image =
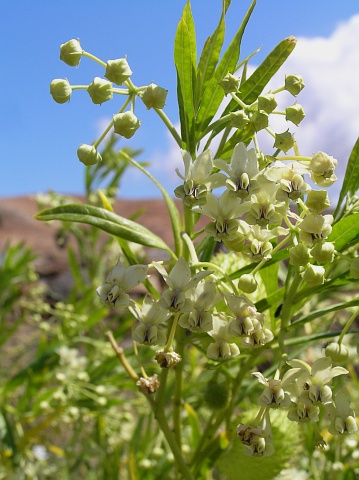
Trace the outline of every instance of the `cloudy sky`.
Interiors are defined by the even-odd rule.
[[[104,60],[127,56],[136,85],[145,85],[152,81],[169,90],[165,113],[178,125],[175,73],[173,62],[173,37],[185,0],[158,0],[108,1],[104,3],[70,0],[58,2],[15,0],[2,7],[2,27],[0,34],[2,49],[2,64],[0,108],[0,134],[3,166],[0,177],[0,196],[24,195],[53,190],[65,193],[83,193],[83,167],[76,157],[78,144],[94,142],[101,128],[122,105],[117,98],[101,106],[93,105],[85,91],[75,92],[69,104],[57,105],[49,94],[49,83],[54,78],[68,78],[71,84],[89,84],[92,78],[103,74],[100,67],[85,57],[78,68],[70,68],[59,60],[59,45],[72,38],[80,38],[82,47]],[[308,114],[299,129],[293,128],[302,154],[309,155],[321,150],[337,158],[339,163],[339,178],[343,175],[347,159],[359,133],[359,5],[357,0],[331,1],[324,0],[293,2],[285,0],[259,0],[242,43],[242,58],[261,46],[261,52],[253,58],[252,69],[284,38],[294,35],[299,42],[289,60],[273,81],[273,86],[281,86],[285,74],[296,73],[303,75],[306,86],[297,99]],[[140,159],[152,163],[151,171],[171,190],[179,183],[173,170],[181,160],[179,151],[154,113],[139,106],[137,114],[142,121],[142,127],[130,141],[120,141],[118,145],[145,149]],[[216,25],[221,8],[221,0],[191,0],[200,47]],[[157,191],[138,172],[130,171],[124,179],[121,195],[128,198],[158,197]],[[227,22],[227,44],[238,27],[250,0],[232,0]],[[263,144],[267,149],[271,146],[264,138]]]

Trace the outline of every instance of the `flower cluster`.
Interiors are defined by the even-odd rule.
[[[317,425],[323,413],[329,419],[330,423],[328,430],[332,435],[339,435],[345,433],[353,433],[359,429],[355,419],[355,412],[350,406],[351,400],[348,389],[341,387],[334,396],[332,381],[335,377],[349,373],[345,368],[337,366],[332,367],[332,359],[328,356],[317,359],[311,366],[302,360],[296,359],[287,362],[292,368],[286,371],[281,380],[278,371],[273,379],[266,379],[260,371],[252,373],[265,388],[259,398],[258,402],[261,408],[256,420],[249,426],[241,424],[237,426],[237,434],[246,448],[246,453],[253,455],[269,455],[274,452],[270,442],[271,437],[269,415],[269,410],[281,408],[288,411],[288,419],[303,424],[308,423]],[[321,446],[326,445],[317,428],[316,431],[316,443]],[[266,424],[266,430],[260,423]]]

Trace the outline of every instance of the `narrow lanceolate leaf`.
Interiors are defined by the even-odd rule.
[[[256,101],[258,97],[262,92],[265,87],[274,75],[285,62],[296,46],[296,39],[292,36],[281,41],[265,59],[262,63],[245,82],[241,85],[239,98],[248,105]],[[232,100],[225,110],[224,115],[239,108],[237,103],[233,100]]]
[[[200,107],[197,115],[196,124],[197,124],[199,139],[201,133],[203,133],[217,111],[224,97],[224,90],[218,83],[228,72],[233,74],[237,65],[239,58],[242,37],[252,12],[256,4],[256,0],[254,0],[251,5],[246,14],[241,25],[219,64],[212,79],[208,83],[207,87],[204,92]]]
[[[339,209],[341,204],[348,193],[354,195],[359,188],[359,137],[354,146],[349,158],[344,179],[337,206],[335,214]]]
[[[198,64],[196,85],[195,98],[195,109],[197,109],[201,101],[204,92],[215,71],[220,55],[224,39],[225,29],[225,18],[226,6],[224,2],[221,18],[218,25],[214,32],[206,41]]]
[[[194,102],[193,104],[194,95],[196,72],[196,44],[194,24],[189,2],[187,2],[180,21],[178,25],[175,37],[174,50],[174,57],[177,74],[177,90],[182,138],[184,145],[182,146],[191,152],[191,143],[193,136]]]
[[[165,250],[173,256],[170,249],[163,240],[152,232],[141,225],[102,208],[87,205],[77,204],[68,204],[45,210],[36,215],[35,218],[45,221],[54,220],[82,223],[94,226],[110,234],[138,244],[159,249]]]
[[[327,240],[334,243],[335,249],[339,251],[343,249],[354,239],[359,235],[359,213],[344,218],[338,222],[333,225],[333,228],[331,233]]]

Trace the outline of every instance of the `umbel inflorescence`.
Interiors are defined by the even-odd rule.
[[[248,454],[256,456],[273,454],[270,414],[271,409],[286,409],[290,421],[317,425],[324,414],[328,421],[330,434],[337,435],[358,430],[348,390],[344,388],[335,389],[335,377],[348,374],[347,369],[335,365],[339,353],[344,359],[348,349],[340,342],[328,345],[323,357],[318,358],[311,366],[299,358],[288,360],[286,341],[294,295],[300,287],[315,288],[330,280],[331,264],[338,255],[330,238],[334,216],[325,212],[331,206],[326,189],[336,181],[335,169],[338,160],[320,150],[311,157],[301,155],[293,134],[289,131],[290,125],[298,126],[305,116],[303,107],[296,102],[278,110],[278,98],[284,91],[296,97],[305,86],[301,75],[286,75],[283,86],[260,95],[248,105],[241,97],[242,79],[229,71],[217,82],[223,90],[227,107],[224,115],[206,126],[195,151],[189,149],[164,113],[167,90],[152,83],[148,86],[136,87],[131,80],[132,71],[126,58],[103,61],[84,51],[77,40],[71,40],[60,46],[60,58],[70,66],[78,66],[83,55],[104,66],[104,78],[95,77],[89,85],[71,85],[67,79],[52,80],[49,91],[56,102],[63,104],[69,101],[74,90],[85,89],[94,104],[100,104],[114,99],[115,94],[125,97],[125,101],[101,137],[92,145],[81,145],[77,152],[79,160],[88,166],[101,161],[98,146],[110,130],[127,139],[133,136],[142,123],[135,114],[136,98],[140,98],[147,108],[155,110],[178,143],[183,162],[183,170],[176,170],[181,182],[173,193],[182,201],[185,214],[185,226],[180,239],[180,255],[173,253],[172,258],[143,265],[126,265],[119,260],[97,291],[100,300],[111,308],[129,312],[134,320],[133,339],[138,344],[156,348],[155,358],[161,368],[170,368],[182,361],[181,355],[176,352],[176,338],[181,330],[187,332],[190,345],[192,337],[201,340],[204,354],[216,364],[260,348],[269,348],[276,341],[283,355],[272,378],[265,378],[261,372],[252,372],[264,388],[258,400],[260,412],[251,424],[238,426],[237,433]],[[270,320],[257,305],[257,301],[266,297],[266,289],[260,273],[264,266],[284,250],[288,251],[292,285],[277,316]],[[244,272],[234,278],[215,258],[202,260],[202,250],[194,245],[195,238],[201,239],[202,245],[222,244]],[[165,286],[156,297],[150,289],[141,301],[134,300],[129,293],[134,286],[147,281],[151,269],[159,274]],[[262,152],[257,134],[260,130],[273,137],[274,152],[269,156]],[[226,137],[214,155],[210,136],[221,124],[226,126]],[[280,133],[273,132],[270,126],[271,115],[282,115],[288,123],[288,129]],[[148,391],[144,386],[151,380],[144,378],[140,382],[142,391],[153,394],[159,386],[156,375],[155,387]],[[208,220],[203,229],[195,231],[196,221],[200,216]],[[316,440],[319,445],[325,444],[316,427]],[[227,138],[240,138],[239,132],[243,140],[230,144]],[[351,276],[358,277],[354,262]]]

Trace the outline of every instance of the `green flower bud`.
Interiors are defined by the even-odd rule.
[[[333,261],[334,257],[334,253],[335,249],[333,244],[329,242],[325,242],[323,243],[319,242],[315,244],[315,245],[311,250],[310,252],[314,259],[319,263],[329,263]]]
[[[331,204],[328,196],[328,192],[325,190],[311,190],[308,194],[305,202],[307,207],[315,214],[319,214],[324,210],[330,207]]]
[[[133,72],[132,72],[126,59],[127,58],[119,58],[121,59],[109,60],[107,62],[105,76],[108,80],[116,84],[116,85],[120,85],[131,76]]]
[[[340,363],[344,362],[348,359],[349,355],[349,351],[347,347],[345,345],[334,342],[326,346],[325,351],[325,355],[329,357],[336,363]]]
[[[354,279],[359,279],[359,257],[357,257],[353,259],[350,264],[350,277]]]
[[[164,107],[168,91],[160,87],[153,83],[146,88],[146,89],[140,93],[140,97],[147,108],[147,109],[156,108],[161,109]]]
[[[273,94],[265,94],[267,95],[259,96],[258,99],[258,109],[264,111],[269,114],[277,107],[277,102]]]
[[[304,82],[302,76],[298,75],[289,75],[285,77],[285,89],[289,92],[294,96],[298,95],[300,92],[304,87]]]
[[[101,104],[107,101],[112,99],[113,95],[112,88],[112,83],[104,79],[99,77],[95,77],[91,84],[88,86],[87,90],[94,104]]]
[[[300,243],[299,244],[294,246],[289,249],[290,260],[289,260],[291,265],[298,266],[303,266],[307,265],[310,261],[311,257],[309,251],[309,250],[304,244]]]
[[[240,111],[232,112],[230,113],[231,121],[231,126],[235,128],[242,129],[246,126],[247,126],[250,120],[246,113],[242,110],[238,110]]]
[[[71,94],[72,94],[72,89],[67,79],[55,79],[51,81],[50,86],[50,93],[55,101],[56,102],[60,104],[64,103],[69,102]]]
[[[309,264],[303,273],[301,274],[304,281],[310,286],[315,286],[323,284],[324,282],[325,269],[323,267],[315,265]]]
[[[304,119],[306,115],[302,106],[296,103],[291,106],[287,107],[285,111],[286,114],[285,117],[287,121],[290,121],[296,125],[300,125],[298,124]]]
[[[265,111],[259,110],[254,112],[251,118],[251,122],[254,128],[257,132],[268,127],[269,122],[269,118],[267,113]]]
[[[275,138],[274,147],[279,149],[286,153],[289,150],[294,146],[294,138],[292,134],[288,131],[287,131],[280,134],[275,133]]]
[[[101,156],[98,152],[96,148],[93,145],[81,144],[77,151],[77,155],[80,161],[86,165],[86,166],[93,165],[97,163],[102,160]]]
[[[311,161],[309,167],[312,171],[312,178],[315,183],[320,186],[329,186],[333,184],[337,179],[336,175],[334,174],[334,170],[337,165],[337,160],[333,157],[328,155],[323,152],[318,152],[313,156]]]
[[[252,293],[257,290],[258,285],[255,279],[252,275],[248,274],[244,274],[239,278],[238,283],[238,288],[244,292],[247,293]]]
[[[221,382],[212,379],[208,383],[205,389],[204,394],[204,401],[211,409],[215,410],[219,410],[223,408],[227,405],[229,397],[229,392],[227,384],[225,382]]]
[[[80,62],[82,55],[83,50],[81,48],[79,40],[73,39],[61,45],[60,46],[60,60],[64,61],[67,65],[72,66],[78,66]]]
[[[228,72],[225,76],[219,83],[219,84],[223,89],[226,95],[229,93],[234,92],[238,92],[240,81],[241,80]]]
[[[119,113],[113,116],[114,126],[114,132],[128,139],[132,137],[138,128],[140,127],[141,123],[135,115],[130,111],[128,111],[123,113]]]

